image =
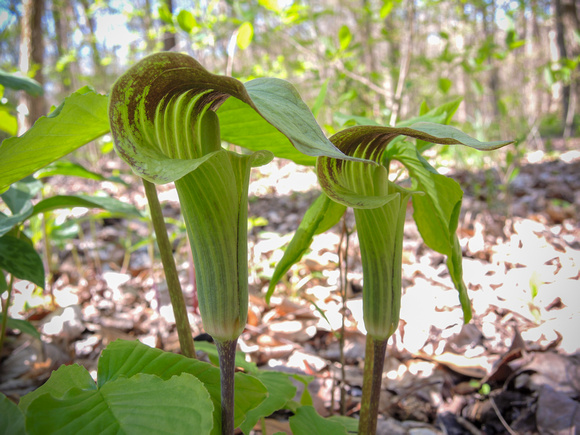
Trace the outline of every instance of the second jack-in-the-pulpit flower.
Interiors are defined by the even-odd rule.
[[[418,123],[409,128],[397,128],[373,126],[350,127],[329,138],[344,154],[366,160],[353,161],[324,157],[317,158],[317,175],[324,193],[333,201],[354,208],[363,272],[363,316],[368,338],[359,428],[359,434],[373,434],[376,430],[378,405],[386,345],[388,339],[398,327],[401,296],[402,248],[404,225],[408,201],[412,195],[415,207],[415,218],[426,243],[448,256],[448,264],[452,278],[459,292],[466,319],[470,318],[470,309],[461,275],[461,253],[455,232],[461,201],[461,190],[453,180],[445,181],[420,155],[413,145],[401,141],[393,142],[397,136],[406,136],[433,143],[466,145],[482,150],[491,150],[505,145],[510,142],[482,143],[451,127],[427,123]],[[411,187],[414,191],[407,190],[389,181],[388,165],[394,158],[404,164],[413,182]],[[414,199],[427,196],[426,200]]]

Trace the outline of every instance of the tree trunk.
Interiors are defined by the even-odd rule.
[[[90,10],[91,4],[88,0],[80,0],[87,24],[87,28],[84,33],[87,36],[89,45],[91,49],[91,53],[95,75],[94,78],[95,87],[99,90],[105,91],[108,90],[108,85],[106,81],[106,76],[104,68],[101,61],[101,55],[97,44],[96,29],[96,21]]]
[[[561,0],[554,0],[555,17],[556,35],[556,41],[558,48],[560,59],[564,59],[568,57],[567,49],[565,39],[564,14]],[[562,124],[565,125],[568,117],[568,111],[570,103],[570,93],[571,89],[570,84],[564,84],[562,88]]]
[[[169,51],[173,49],[176,45],[176,38],[175,33],[169,31],[165,31],[163,37],[163,50],[165,51]],[[171,0],[164,0],[164,1],[168,8],[171,13],[173,13],[173,1]]]
[[[406,0],[405,6],[406,12],[406,24],[404,27],[406,30],[405,40],[402,40],[400,46],[400,64],[399,73],[397,81],[397,86],[395,90],[394,98],[390,120],[390,125],[394,127],[401,110],[403,95],[404,84],[408,74],[410,65],[413,48],[414,23],[415,19],[415,0]]]
[[[23,11],[21,26],[20,55],[20,68],[21,72],[28,75],[43,85],[44,83],[43,69],[44,63],[44,50],[42,30],[42,18],[44,11],[44,0],[24,0],[22,5]],[[21,134],[30,128],[39,117],[46,114],[46,105],[44,96],[31,97],[22,90],[19,103],[25,105],[28,110],[28,115],[19,113],[19,134]]]
[[[71,5],[69,0],[53,0],[52,9],[52,15],[54,20],[56,49],[59,60],[67,55],[71,47],[71,43],[69,35],[71,34],[70,17],[74,16]],[[69,94],[72,90],[77,88],[76,77],[72,70],[76,70],[74,60],[66,64],[60,72],[60,78],[59,82],[62,88],[63,94]]]
[[[501,115],[499,107],[499,93],[500,85],[499,70],[490,53],[487,58],[487,62],[490,67],[490,72],[488,84],[489,88],[491,91],[490,100],[493,120],[499,120]],[[484,33],[486,40],[493,44],[494,41],[494,36],[496,32],[496,28],[495,13],[496,9],[495,0],[493,0],[490,4],[483,7],[481,11],[482,12],[483,26]]]

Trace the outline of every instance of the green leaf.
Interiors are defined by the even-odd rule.
[[[18,74],[11,74],[4,71],[0,69],[0,85],[1,85],[14,90],[23,90],[29,94],[33,96],[39,96],[43,94],[43,89],[41,85],[36,81],[32,79]]]
[[[315,378],[310,375],[305,375],[295,374],[291,376],[296,380],[302,383],[304,386],[302,394],[300,398],[300,405],[306,406],[310,406],[313,404],[313,400],[308,389],[309,383]]]
[[[270,151],[277,157],[291,160],[298,164],[310,166],[314,165],[316,161],[315,157],[304,154],[293,147],[287,137],[272,125],[264,120],[260,115],[248,105],[239,100],[230,97],[219,109],[217,113],[220,120],[221,136],[224,141],[244,147],[251,150],[262,149],[266,148]]]
[[[22,412],[17,405],[0,392],[0,417],[1,415],[0,435],[26,435],[25,426],[25,420]]]
[[[26,183],[22,182],[13,184],[8,190],[0,195],[2,199],[12,212],[12,216],[8,216],[1,212],[0,213],[0,237],[3,236],[9,232],[17,225],[21,224],[32,214],[33,206],[31,200],[34,196],[36,192],[32,190],[33,183]]]
[[[159,17],[160,19],[167,24],[172,25],[173,23],[173,16],[169,8],[165,2],[164,2],[158,7],[158,11]]]
[[[0,268],[18,278],[30,281],[40,287],[44,288],[45,284],[44,268],[42,260],[36,251],[25,241],[9,235],[0,236]]]
[[[340,29],[339,30],[338,36],[339,38],[340,50],[345,50],[350,44],[352,40],[353,36],[351,32],[349,27],[346,25],[342,25]]]
[[[104,181],[108,180],[112,181],[116,181],[118,180],[109,179],[100,174],[89,170],[85,168],[80,164],[61,160],[58,160],[36,172],[35,177],[39,178],[39,179],[57,175],[72,176],[100,181]]]
[[[393,8],[394,4],[394,0],[383,0],[383,4],[380,10],[380,18],[383,20],[390,14]]]
[[[327,418],[327,420],[341,424],[346,430],[350,434],[354,434],[358,433],[359,425],[359,421],[357,418],[335,415],[337,416],[331,416]]]
[[[37,120],[33,127],[21,136],[5,139],[0,146],[0,190],[69,153],[83,145],[101,136],[109,131],[109,124],[107,114],[107,96],[98,94],[91,90],[83,88],[65,99],[63,103],[52,113]]]
[[[257,407],[248,412],[245,420],[239,428],[246,434],[249,434],[258,421],[263,417],[267,417],[283,407],[287,402],[293,398],[296,393],[296,388],[291,381],[288,374],[279,372],[262,371],[258,371],[255,375],[266,387],[268,391],[268,397]]]
[[[18,406],[26,416],[29,405],[37,398],[47,393],[56,398],[61,398],[70,390],[75,387],[80,389],[87,390],[91,389],[96,390],[96,385],[89,372],[83,367],[77,364],[73,364],[67,366],[63,365],[53,372],[47,381],[37,389],[30,392],[22,397]]]
[[[254,33],[254,29],[252,23],[246,21],[246,22],[242,23],[238,29],[236,41],[237,44],[240,49],[243,50],[247,49],[251,43]]]
[[[324,232],[339,222],[346,210],[345,206],[330,200],[326,194],[322,193],[313,203],[306,212],[296,232],[285,251],[283,257],[277,264],[269,285],[265,299],[268,304],[276,285],[292,266],[298,262],[307,251],[311,244],[315,234],[319,234]]]
[[[453,83],[450,79],[446,78],[439,78],[438,81],[438,86],[441,91],[443,94],[447,94],[449,91]]]
[[[208,356],[211,362],[215,364],[216,366],[219,365],[219,358],[216,346],[215,344],[207,342],[200,342],[195,343],[196,351],[200,351],[205,352]],[[246,361],[244,352],[237,351],[235,357],[235,367],[240,368],[253,375],[257,375],[259,371],[255,363]]]
[[[314,434],[337,435],[347,435],[346,428],[341,423],[321,417],[312,406],[302,406],[296,410],[295,415],[289,418],[290,425],[293,435],[309,435]]]
[[[264,8],[273,12],[279,13],[282,11],[279,5],[279,4],[278,0],[258,0],[258,3]]]
[[[102,385],[98,390],[73,388],[60,397],[55,397],[48,393],[41,395],[29,404],[26,416],[28,432],[32,434],[75,433],[93,434],[112,433],[141,434],[163,434],[186,433],[195,428],[196,434],[210,434],[213,425],[212,418],[213,405],[202,383],[192,375],[184,373],[166,380],[153,375],[145,374],[138,374],[130,378],[120,378]]]
[[[188,33],[189,33],[198,25],[192,13],[186,10],[181,10],[177,17],[177,22],[181,29]]]
[[[35,338],[39,339],[41,338],[40,334],[36,328],[29,322],[21,319],[16,319],[9,317],[7,321],[7,327],[11,329],[15,329],[32,336]],[[0,313],[0,322],[3,317],[3,313]],[[2,276],[0,279],[5,279]],[[0,284],[0,289],[2,286]]]
[[[18,125],[17,118],[9,113],[8,111],[1,107],[0,108],[0,130],[5,132],[12,136],[16,135],[18,131]]]
[[[465,286],[462,279],[462,272],[461,261],[462,255],[455,232],[457,228],[463,193],[459,184],[452,179],[437,173],[417,152],[411,144],[400,142],[390,152],[392,158],[401,162],[407,169],[410,175],[417,183],[416,189],[425,192],[423,196],[413,196],[414,219],[425,243],[432,249],[448,257],[448,268],[455,286],[459,293],[465,321],[471,319],[471,311]]]
[[[460,145],[464,145],[482,151],[489,151],[497,149],[512,143],[515,141],[501,141],[481,142],[474,138],[451,126],[431,123],[427,122],[420,122],[412,125],[412,129],[419,133],[408,134],[409,136],[421,138],[423,140],[439,144]],[[406,135],[408,133],[401,133]]]
[[[30,176],[11,185],[9,189],[0,195],[2,199],[11,211],[13,215],[23,214],[33,207],[31,201],[42,188],[42,183]]]
[[[131,204],[124,202],[108,196],[92,196],[91,195],[58,195],[42,200],[34,206],[32,215],[43,213],[57,209],[78,207],[97,208],[103,209],[115,214],[129,216],[142,217],[142,213]]]
[[[122,377],[131,377],[139,373],[153,374],[165,380],[183,373],[189,373],[201,381],[209,393],[214,404],[215,410],[213,417],[214,421],[214,428],[212,432],[219,434],[221,426],[220,403],[220,376],[219,369],[207,363],[187,358],[183,356],[151,348],[138,342],[132,342],[117,340],[107,346],[99,360],[98,371],[98,382],[99,386]],[[259,405],[266,398],[267,391],[263,384],[256,378],[240,373],[235,374],[235,401],[234,418],[236,427],[243,422],[248,411]]]
[[[329,79],[326,79],[323,84],[312,108],[312,112],[315,117],[317,117],[320,111],[324,104],[328,89]]]

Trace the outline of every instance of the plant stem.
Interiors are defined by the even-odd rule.
[[[8,287],[6,301],[2,308],[2,315],[3,313],[0,335],[0,355],[2,351],[6,335],[8,318],[8,309],[10,305],[11,296],[13,287],[14,278],[12,274],[10,274],[10,279]]]
[[[345,358],[344,350],[345,344],[345,326],[346,306],[348,282],[348,257],[349,239],[350,233],[347,227],[345,214],[343,217],[343,226],[339,243],[338,252],[339,267],[341,294],[342,312],[342,316],[339,345],[341,372],[340,395],[340,415],[346,415],[346,392],[345,387],[346,383]],[[345,239],[345,244],[344,251],[342,251],[343,239]]]
[[[234,383],[235,361],[235,355],[237,343],[237,339],[231,341],[217,342],[216,345],[219,357],[220,371],[221,395],[221,413],[222,435],[233,435],[235,427],[234,426]]]
[[[359,435],[374,435],[376,432],[381,387],[385,353],[388,339],[382,340],[374,340],[371,336],[367,336],[365,354],[365,363],[363,377],[363,393],[360,412]]]
[[[184,298],[172,252],[161,207],[154,184],[144,179],[142,179],[148,201],[150,210],[151,218],[156,237],[165,274],[171,302],[175,318],[177,331],[181,350],[184,355],[191,358],[196,358],[195,349]]]

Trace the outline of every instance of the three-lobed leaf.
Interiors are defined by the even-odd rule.
[[[26,427],[30,434],[80,433],[91,434],[114,433],[139,434],[164,434],[185,433],[195,428],[197,433],[210,435],[213,424],[212,418],[213,406],[207,391],[199,380],[186,372],[166,380],[153,375],[140,373],[129,378],[123,377],[107,383],[96,389],[84,389],[73,387],[60,397],[56,397],[48,392],[37,397],[27,408]]]
[[[99,94],[88,88],[82,88],[65,99],[63,103],[50,114],[37,120],[33,127],[21,136],[5,139],[0,145],[0,191],[5,190],[8,186],[93,140],[103,135],[109,131],[109,125],[107,115],[107,96]]]
[[[221,422],[220,411],[220,376],[219,369],[207,363],[151,348],[138,342],[132,342],[117,340],[109,345],[99,360],[98,371],[98,385],[102,386],[106,383],[121,377],[131,377],[139,373],[153,374],[165,380],[169,379],[173,376],[188,373],[199,379],[207,390],[215,407],[213,415],[214,427],[212,433],[220,433]],[[266,398],[267,390],[258,379],[242,373],[235,373],[235,385],[236,393],[234,415],[235,426],[239,426],[243,422],[248,411],[256,407]]]

